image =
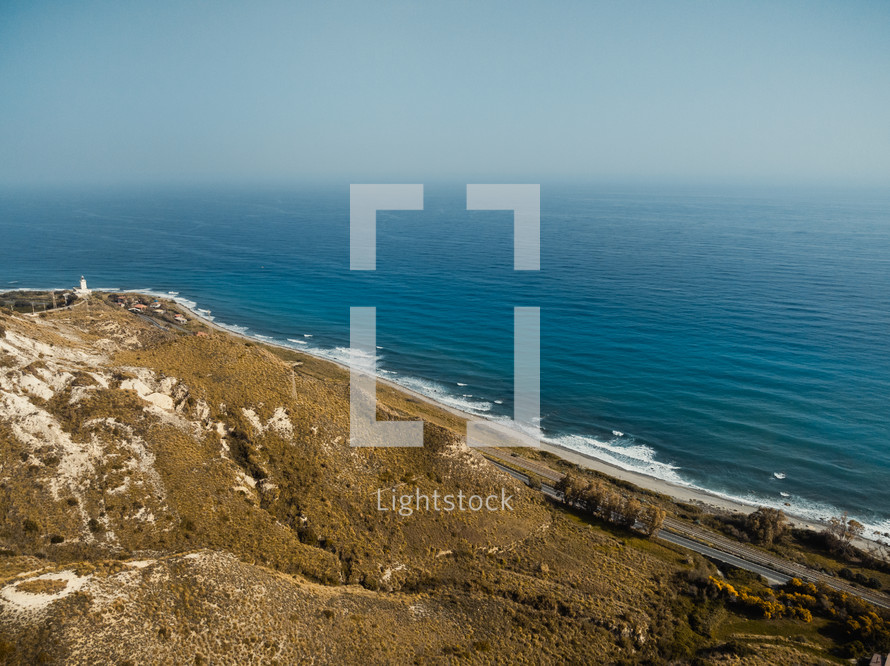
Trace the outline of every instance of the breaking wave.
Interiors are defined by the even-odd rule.
[[[618,430],[612,430],[613,439],[574,434],[545,434],[540,438],[546,443],[585,455],[624,470],[643,474],[675,485],[694,489],[716,497],[753,507],[766,506],[783,510],[790,516],[817,523],[827,523],[831,518],[842,513],[837,507],[781,492],[779,497],[768,497],[752,494],[742,496],[700,486],[684,478],[678,465],[658,460],[654,448],[646,444],[637,442],[633,436]],[[489,401],[477,398],[471,394],[456,395],[444,384],[423,378],[402,376],[392,381],[444,405],[477,416],[498,422],[509,422],[510,418],[490,415],[493,404],[502,405],[504,400]],[[303,352],[345,365],[355,359],[369,369],[383,357],[340,346],[332,348],[309,347],[307,341],[289,338],[286,343],[299,344]],[[853,516],[864,525],[864,537],[890,544],[890,520],[872,522],[860,516]],[[196,316],[211,321],[215,319],[197,308],[197,303],[181,296],[145,289],[133,289],[141,293],[172,300]],[[287,345],[268,336],[253,333],[248,335],[249,327],[215,322],[216,326],[236,334],[272,344]],[[394,370],[376,369],[380,375],[398,375]],[[778,480],[786,479],[785,472],[774,472],[773,477]],[[303,334],[304,338],[313,338],[312,334]],[[462,388],[466,383],[457,382]]]

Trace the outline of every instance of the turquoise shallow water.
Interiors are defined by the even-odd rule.
[[[817,518],[846,509],[878,531],[890,531],[890,495],[885,491],[890,458],[890,199],[875,196],[775,194],[743,197],[542,186],[542,270],[537,273],[513,272],[511,213],[466,211],[464,185],[426,186],[425,210],[378,214],[378,270],[372,274],[348,271],[348,184],[309,191],[215,190],[90,193],[0,193],[0,288],[72,286],[83,272],[94,287],[172,291],[225,324],[334,358],[347,357],[349,306],[377,306],[379,367],[391,379],[465,409],[496,417],[512,413],[512,308],[524,305],[541,307],[542,428],[549,439],[631,469]]]

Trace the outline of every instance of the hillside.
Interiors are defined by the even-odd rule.
[[[183,330],[162,327],[96,298],[89,304],[36,316],[0,314],[0,651],[4,663],[481,663],[836,663],[834,638],[822,620],[788,619],[772,626],[724,603],[722,589],[703,583],[718,570],[700,558],[619,527],[602,524],[554,504],[464,447],[461,418],[386,386],[379,390],[378,419],[422,418],[426,421],[424,449],[359,449],[348,446],[348,377],[341,368],[312,357],[241,340],[191,323]],[[397,513],[378,509],[378,490],[512,496],[512,510]]]

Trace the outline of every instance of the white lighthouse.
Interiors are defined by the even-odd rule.
[[[88,289],[86,280],[84,276],[81,276],[80,281],[80,288],[74,290],[76,295],[82,298],[89,298],[92,290]]]

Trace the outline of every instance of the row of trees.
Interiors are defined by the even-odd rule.
[[[746,538],[755,543],[767,546],[782,542],[790,533],[787,517],[782,510],[768,507],[761,507],[745,517],[743,523],[735,522],[729,524],[736,537],[742,539]],[[845,512],[840,516],[831,518],[828,525],[820,534],[822,542],[833,553],[849,558],[856,554],[855,541],[863,534],[864,526]],[[858,553],[859,557],[869,556],[875,560],[880,561],[880,554],[873,552],[868,554]],[[739,532],[736,527],[743,528],[743,533]]]
[[[569,473],[556,483],[555,487],[557,491],[562,493],[566,503],[608,522],[629,528],[633,528],[639,523],[646,534],[652,536],[660,529],[666,516],[665,510],[658,506],[650,504],[644,505],[635,498],[623,496],[599,480],[592,480]]]

